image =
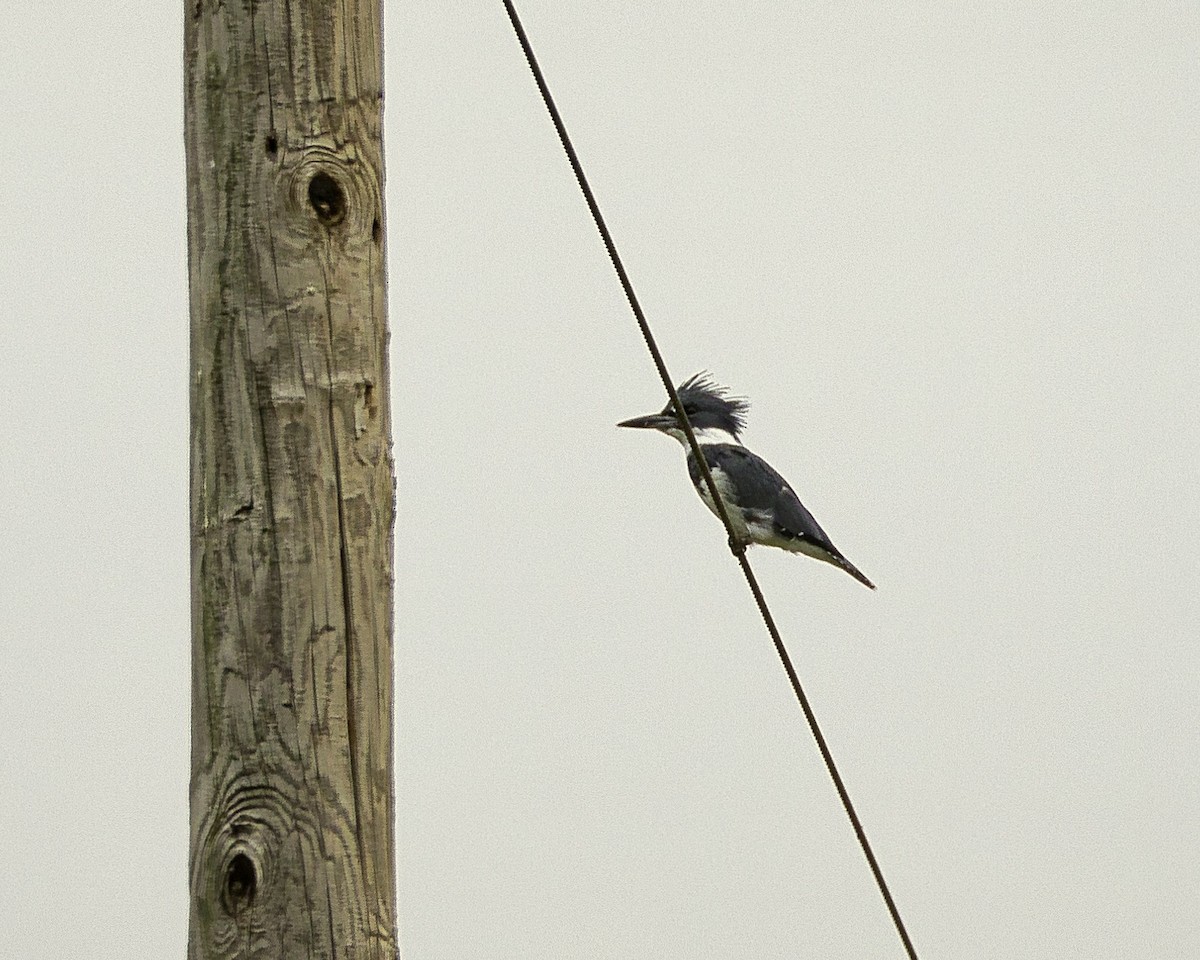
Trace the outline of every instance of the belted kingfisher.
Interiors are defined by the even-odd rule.
[[[741,443],[739,435],[745,427],[748,401],[732,396],[705,373],[698,373],[679,386],[676,391],[727,510],[736,540],[746,545],[755,543],[802,553],[840,568],[874,591],[875,585],[842,555],[795,494],[785,478]],[[679,441],[686,448],[689,475],[701,499],[715,515],[720,516],[672,403],[668,403],[661,413],[638,417],[617,424],[623,427],[657,430]]]

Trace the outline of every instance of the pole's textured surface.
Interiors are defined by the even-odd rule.
[[[186,130],[191,331],[192,736],[189,958],[392,958],[396,957],[392,761],[392,551],[393,489],[388,396],[382,149],[381,0],[188,0],[185,11]]]

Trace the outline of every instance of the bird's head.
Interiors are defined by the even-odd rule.
[[[723,442],[739,442],[739,434],[745,427],[745,420],[749,405],[745,399],[730,396],[727,389],[714,382],[707,373],[702,372],[693,376],[677,387],[680,402],[698,439]],[[657,430],[672,437],[686,445],[686,435],[672,403],[668,402],[660,413],[637,417],[618,423],[620,427]]]

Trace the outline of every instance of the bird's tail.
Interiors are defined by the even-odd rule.
[[[833,563],[838,566],[858,581],[872,590],[876,590],[876,586],[853,564],[843,556],[839,554],[835,554],[831,557]]]

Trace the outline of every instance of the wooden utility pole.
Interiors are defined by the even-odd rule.
[[[192,739],[189,960],[220,958],[392,960],[396,955],[392,758],[392,565],[393,471],[390,451],[383,206],[381,0],[186,0],[185,12],[187,186],[191,330]]]

